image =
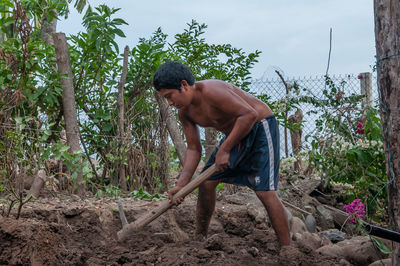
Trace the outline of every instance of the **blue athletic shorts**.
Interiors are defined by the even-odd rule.
[[[256,191],[277,190],[280,159],[280,155],[279,129],[275,116],[270,116],[255,124],[249,134],[245,137],[230,151],[230,167],[223,172],[217,173],[210,177],[209,180],[220,180],[221,182],[248,187]],[[225,136],[220,142],[218,146],[213,152],[202,171],[204,171],[214,163],[216,154],[220,146],[226,138]]]

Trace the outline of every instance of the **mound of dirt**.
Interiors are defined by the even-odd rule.
[[[167,212],[142,230],[131,236],[129,240],[123,243],[117,243],[116,234],[121,228],[121,224],[116,200],[91,198],[83,200],[69,196],[61,198],[48,198],[30,202],[24,206],[20,219],[0,217],[0,265],[170,265],[293,265],[342,265],[338,258],[324,256],[312,250],[293,247],[280,255],[280,248],[275,235],[266,218],[259,213],[264,211],[257,208],[260,206],[245,200],[234,201],[228,197],[220,198],[217,202],[216,211],[211,224],[208,238],[204,240],[194,239],[196,198],[192,196],[187,198],[184,203]],[[156,206],[159,202],[139,201],[122,199],[128,221],[133,221]]]

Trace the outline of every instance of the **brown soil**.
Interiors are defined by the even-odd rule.
[[[116,234],[121,228],[116,200],[91,198],[83,200],[69,196],[47,198],[26,204],[23,209],[21,218],[17,221],[13,212],[8,219],[0,216],[0,265],[196,265],[200,264],[211,265],[340,265],[338,259],[321,256],[313,251],[294,248],[286,252],[284,256],[279,256],[280,249],[274,232],[268,223],[259,223],[249,213],[247,203],[234,204],[222,199],[218,200],[215,214],[211,224],[208,239],[203,241],[194,239],[195,196],[187,198],[184,203],[163,215],[142,230],[133,235],[124,243],[117,243]],[[124,198],[123,203],[128,220],[131,222],[156,206],[158,202],[138,201]]]

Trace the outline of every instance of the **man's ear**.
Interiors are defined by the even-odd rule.
[[[186,88],[189,86],[188,82],[186,80],[182,80],[181,83],[181,87]]]

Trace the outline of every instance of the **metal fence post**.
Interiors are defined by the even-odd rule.
[[[372,74],[369,72],[359,73],[358,77],[360,81],[361,95],[365,95],[366,97],[362,99],[361,105],[362,103],[362,108],[368,107],[372,106],[373,102],[372,87]]]

